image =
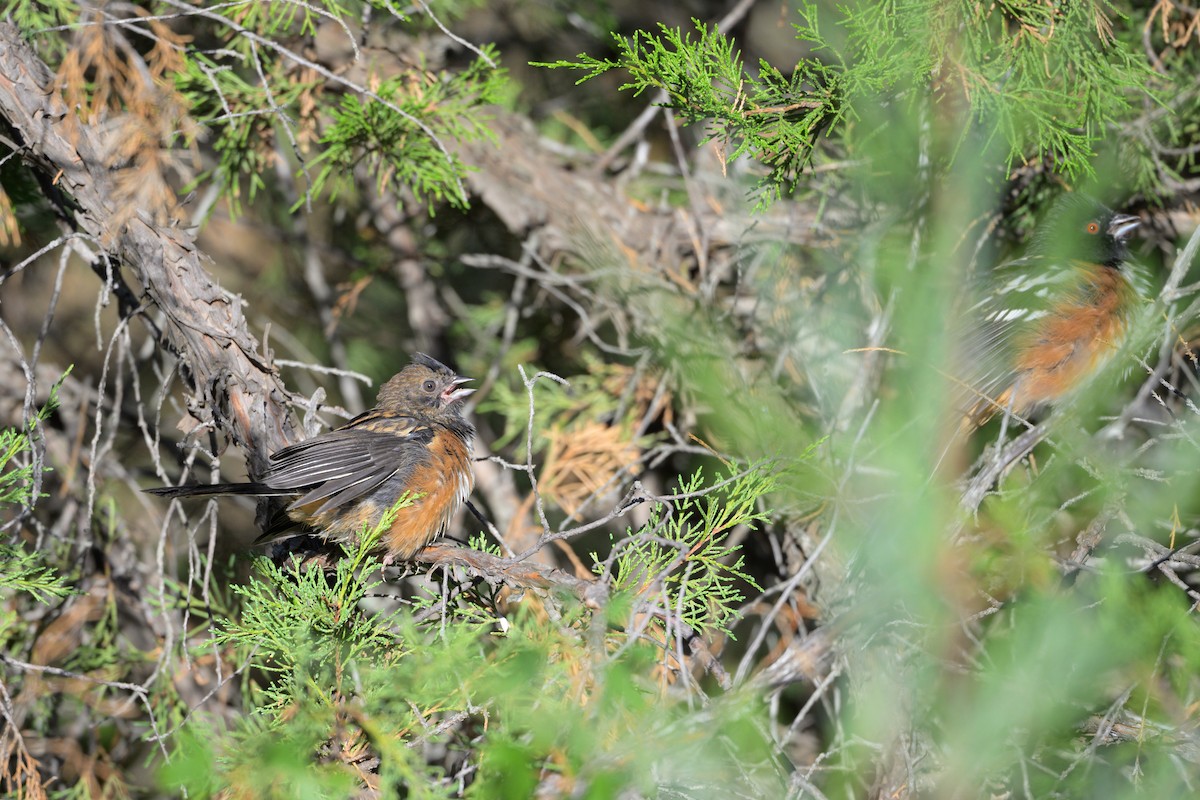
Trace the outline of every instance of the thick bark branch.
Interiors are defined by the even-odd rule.
[[[702,183],[694,186],[701,201],[684,210],[667,206],[649,207],[620,192],[611,178],[568,162],[563,155],[549,149],[527,118],[494,107],[490,127],[496,141],[480,140],[460,143],[457,153],[475,171],[468,174],[467,183],[482,203],[492,209],[511,232],[523,237],[537,231],[545,255],[580,251],[581,234],[607,235],[626,252],[635,253],[647,264],[675,264],[682,258],[708,257],[696,249],[701,243],[711,250],[745,243],[749,229],[754,228],[753,241],[769,241],[775,244],[811,242],[815,235],[812,215],[798,204],[780,203],[751,219],[741,208],[728,208]]]
[[[210,421],[249,453],[251,474],[262,467],[267,453],[296,440],[285,401],[288,394],[266,355],[262,354],[243,317],[239,300],[223,292],[205,268],[205,256],[196,249],[190,232],[158,224],[147,209],[125,209],[115,182],[117,174],[100,155],[109,150],[101,129],[84,123],[62,100],[51,71],[11,24],[0,23],[0,121],[25,162],[67,197],[68,224],[97,243],[111,259],[131,269],[145,293],[167,316],[166,343],[181,356],[196,393],[192,412],[204,422]]]

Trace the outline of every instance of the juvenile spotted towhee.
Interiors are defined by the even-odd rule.
[[[349,541],[366,528],[377,526],[383,515],[407,492],[415,501],[399,511],[391,527],[381,537],[380,547],[386,554],[385,563],[411,558],[433,539],[442,534],[475,485],[471,462],[474,427],[462,417],[463,399],[474,391],[461,385],[468,381],[431,357],[417,353],[411,364],[381,386],[374,407],[342,426],[271,454],[267,471],[256,481],[247,483],[195,484],[154,488],[146,491],[166,497],[192,497],[225,494],[295,497],[280,516],[269,523],[260,540],[275,537],[296,526],[312,529],[327,539]]]
[[[1115,213],[1092,199],[1078,195],[1067,195],[1055,204],[1044,224],[1039,227],[1028,256],[993,269],[981,296],[968,311],[962,349],[964,383],[971,391],[964,405],[968,422],[978,427],[998,412],[1023,417],[1062,398],[1097,370],[1120,345],[1141,295],[1131,280],[1127,242],[1139,223],[1138,217]]]

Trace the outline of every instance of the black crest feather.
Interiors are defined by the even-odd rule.
[[[448,367],[427,354],[417,352],[412,357],[411,362],[416,365],[424,366],[437,372],[453,373]]]

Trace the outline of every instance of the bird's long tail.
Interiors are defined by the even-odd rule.
[[[175,486],[164,486],[145,489],[145,492],[159,496],[170,497],[197,497],[219,495],[249,495],[262,496],[285,495],[290,493],[257,482],[245,483],[189,484]]]

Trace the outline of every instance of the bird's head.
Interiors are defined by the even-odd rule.
[[[462,386],[473,379],[458,376],[453,370],[428,355],[419,352],[413,356],[411,364],[381,386],[376,403],[380,407],[395,406],[408,410],[447,410],[460,411],[463,400],[476,390]]]
[[[1117,268],[1129,258],[1128,243],[1131,236],[1140,223],[1139,217],[1117,213],[1091,198],[1080,194],[1071,194],[1063,197],[1056,203],[1035,238],[1034,248],[1037,253],[1063,263],[1070,261],[1084,261]]]

